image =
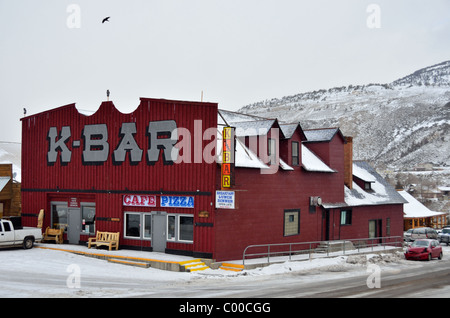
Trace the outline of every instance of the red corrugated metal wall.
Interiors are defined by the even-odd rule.
[[[123,232],[123,216],[122,197],[124,193],[154,192],[163,193],[188,193],[195,196],[195,204],[194,209],[166,208],[167,213],[181,213],[194,214],[194,231],[194,244],[169,243],[168,248],[189,250],[201,253],[212,253],[213,226],[202,226],[198,223],[214,224],[213,202],[215,187],[215,163],[207,163],[202,159],[201,163],[194,163],[194,151],[192,151],[192,163],[177,163],[170,165],[164,165],[161,152],[158,160],[153,166],[147,162],[146,156],[150,141],[147,131],[150,122],[174,120],[178,128],[186,128],[191,134],[191,149],[202,149],[212,141],[194,137],[195,120],[197,129],[202,134],[207,128],[217,128],[217,104],[211,103],[188,102],[141,98],[140,105],[133,113],[123,114],[115,108],[112,102],[103,102],[98,110],[91,116],[86,116],[79,113],[73,104],[61,107],[31,116],[22,118],[22,198],[24,222],[35,226],[36,216],[42,208],[49,210],[49,195],[60,193],[68,196],[82,193],[95,195],[97,225],[97,230]],[[109,152],[107,161],[99,165],[83,165],[82,154],[86,142],[82,137],[85,125],[107,124]],[[112,159],[113,152],[118,146],[121,140],[121,131],[122,123],[132,123],[136,124],[136,132],[133,136],[138,146],[143,151],[141,161],[131,164],[128,153],[123,163],[115,164]],[[47,161],[47,155],[50,146],[48,136],[50,127],[56,127],[58,136],[55,140],[60,140],[63,126],[70,126],[70,139],[66,140],[66,146],[71,152],[70,162],[61,164],[59,151],[57,162],[50,166]],[[209,217],[198,218],[199,211],[209,211]],[[123,240],[122,244],[130,245],[139,244],[134,240]],[[44,226],[50,225],[49,213],[46,213]],[[121,221],[105,221],[105,218],[119,218]],[[196,140],[201,140],[201,144],[195,144]]]
[[[314,196],[319,196],[326,202],[343,202],[344,198],[343,173],[327,173],[307,172],[299,166],[295,166],[293,171],[284,171],[280,168],[276,174],[263,174],[257,169],[246,169],[236,168],[235,173],[237,210],[218,210],[216,217],[216,252],[215,257],[217,261],[242,258],[242,253],[247,246],[255,244],[266,244],[317,241],[322,240],[322,208],[316,208],[313,213],[309,211],[309,197]],[[300,227],[298,235],[284,236],[284,216],[285,210],[300,209]],[[329,148],[333,147],[334,155],[333,168],[339,171],[343,171],[343,160],[338,159],[343,156],[343,140],[336,137],[331,143],[320,143],[317,148],[322,147],[322,153],[329,153]],[[300,137],[296,132],[291,140],[300,141]]]

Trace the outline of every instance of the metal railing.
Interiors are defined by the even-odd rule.
[[[381,237],[371,238],[353,239],[326,241],[299,242],[293,243],[266,244],[250,245],[245,248],[243,254],[243,266],[245,264],[246,259],[267,258],[267,263],[270,263],[271,258],[282,256],[286,257],[290,261],[292,260],[292,256],[301,255],[307,255],[310,260],[313,254],[318,254],[322,255],[326,253],[327,257],[331,253],[335,256],[343,255],[347,252],[353,251],[362,252],[372,252],[376,249],[377,251],[384,250],[388,247],[403,247],[403,236],[391,236],[389,237]],[[248,252],[254,250],[251,254]]]

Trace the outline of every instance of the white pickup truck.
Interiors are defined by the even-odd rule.
[[[19,228],[15,229],[13,224],[10,220],[0,219],[0,247],[11,247],[18,246],[22,245],[26,250],[32,248],[35,242],[40,242],[42,239],[42,233],[40,228],[27,227]]]

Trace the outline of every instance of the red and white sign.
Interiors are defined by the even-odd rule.
[[[151,207],[156,207],[156,196],[148,195],[124,195],[123,198],[123,206],[132,206]]]
[[[78,208],[80,207],[79,203],[78,198],[74,197],[71,197],[69,201],[69,207],[73,207]]]

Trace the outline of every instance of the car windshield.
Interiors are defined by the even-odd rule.
[[[428,241],[424,241],[416,240],[416,242],[415,240],[411,246],[414,247],[426,247],[430,244],[429,243]]]
[[[446,228],[442,230],[442,233],[449,234],[450,234],[450,228]]]

